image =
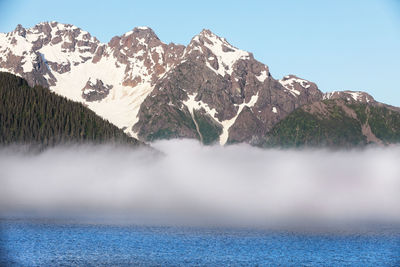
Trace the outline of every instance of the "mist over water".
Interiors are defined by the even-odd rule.
[[[194,141],[182,140],[155,142],[154,147],[163,154],[146,149],[131,150],[127,148],[107,146],[77,146],[53,148],[37,155],[28,155],[8,149],[0,149],[0,214],[45,214],[123,217],[132,222],[188,224],[267,225],[286,223],[386,222],[400,224],[400,147],[374,148],[350,151],[308,150],[264,150],[244,145],[224,146],[203,146]]]

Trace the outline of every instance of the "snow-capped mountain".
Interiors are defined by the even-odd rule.
[[[163,43],[149,27],[137,27],[121,36],[113,37],[108,44],[102,43],[85,31],[72,25],[46,21],[27,30],[20,25],[11,33],[0,33],[0,70],[18,75],[26,79],[32,85],[42,85],[57,93],[74,101],[82,102],[95,112],[129,134],[142,140],[149,141],[161,138],[175,138],[179,137],[196,138],[206,143],[217,142],[221,144],[236,142],[256,143],[277,123],[298,107],[320,100],[341,97],[343,93],[322,94],[315,83],[290,75],[277,80],[271,77],[268,67],[254,59],[251,53],[238,49],[208,30],[204,30],[193,38],[187,46]],[[371,96],[347,91],[345,96],[356,101],[374,101]]]
[[[70,99],[84,103],[99,115],[132,134],[131,128],[136,121],[136,117],[141,103],[151,91],[156,81],[181,58],[184,46],[166,45],[160,41],[151,29],[144,27],[139,27],[121,36],[115,37],[107,44],[103,44],[93,37],[89,33],[71,25],[54,22],[48,23],[41,23],[30,29],[25,29],[19,25],[14,32],[0,35],[0,70],[10,72],[26,78],[31,85],[39,84],[48,87],[53,91]]]

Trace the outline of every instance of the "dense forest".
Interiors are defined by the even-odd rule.
[[[80,103],[70,101],[63,97],[59,96],[40,86],[30,87],[24,79],[8,73],[0,72],[0,145],[19,144],[49,146],[68,143],[108,143],[137,145],[141,143],[133,138],[127,136],[123,131],[107,121],[104,120]]]

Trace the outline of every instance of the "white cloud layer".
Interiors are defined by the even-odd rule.
[[[148,220],[153,222],[192,223],[219,223],[265,225],[276,223],[311,222],[325,221],[330,222],[400,222],[400,147],[395,147],[348,151],[309,150],[301,151],[263,150],[243,145],[223,147],[217,146],[204,147],[193,141],[182,140],[157,142],[154,146],[165,155],[145,150],[132,150],[107,146],[92,146],[58,147],[37,155],[24,155],[8,149],[0,149],[0,211],[4,214],[19,212],[29,212],[110,216],[122,213],[132,221]]]

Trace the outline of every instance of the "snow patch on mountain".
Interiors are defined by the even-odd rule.
[[[336,91],[331,91],[333,92],[328,92],[323,95],[323,100],[329,100],[330,99],[335,95]]]
[[[209,115],[217,121],[219,120],[215,117],[217,112],[216,112],[215,108],[211,109],[208,104],[205,103],[201,101],[196,101],[195,99],[197,95],[197,93],[193,93],[195,94],[188,94],[188,100],[182,102],[188,108],[190,112],[193,112],[193,110],[197,110],[204,109],[208,115]]]
[[[95,64],[90,63],[82,64],[73,67],[69,72],[61,74],[54,73],[57,80],[57,85],[50,88],[51,90],[72,100],[84,103],[98,115],[111,122],[132,136],[136,137],[136,135],[132,130],[133,125],[138,121],[138,113],[140,105],[154,88],[148,83],[141,83],[134,87],[123,86],[122,82],[125,76],[125,68],[121,67],[116,67],[116,59],[111,56],[107,57],[103,57],[100,61]],[[110,91],[109,95],[101,101],[88,102],[83,99],[80,90],[71,90],[71,88],[83,88],[88,80],[92,81],[101,80],[102,82],[113,86]]]
[[[290,75],[286,76],[283,79],[279,80],[279,83],[294,96],[298,96],[300,95],[300,91],[295,89],[295,84],[299,84],[302,87],[306,89],[307,89],[311,86],[309,82],[309,81]]]
[[[7,38],[1,42],[2,46],[0,47],[6,48],[2,51],[8,50],[6,51],[12,51],[12,54],[16,56],[24,56],[25,53],[32,50],[32,43],[30,42],[25,38],[24,37],[17,34],[11,34],[5,37]]]
[[[349,92],[349,93],[351,96],[355,101],[359,101],[360,98],[361,100],[362,94],[361,92]]]
[[[102,101],[98,102],[89,102],[88,107],[94,111],[100,116],[107,120],[108,120],[118,127],[122,129],[127,133],[133,137],[138,138],[137,134],[132,129],[133,125],[139,120],[138,116],[139,109],[141,104],[147,96],[154,88],[147,84],[142,84],[135,87],[134,90],[127,90],[127,88],[123,88],[119,87],[112,91],[108,97]]]
[[[268,78],[268,74],[266,70],[262,70],[264,71],[261,71],[260,75],[256,76],[257,79],[262,83]]]

